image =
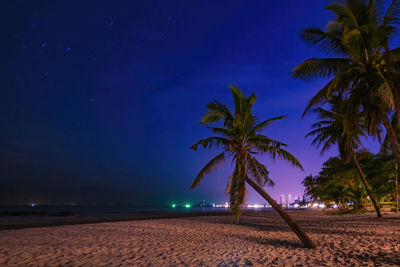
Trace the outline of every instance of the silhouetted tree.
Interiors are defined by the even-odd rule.
[[[305,247],[315,248],[315,244],[304,231],[302,231],[298,225],[270,196],[262,187],[266,184],[272,185],[273,183],[269,176],[268,170],[261,162],[256,159],[255,155],[266,153],[270,154],[274,158],[284,159],[293,165],[302,169],[302,167],[298,160],[291,154],[282,148],[287,145],[267,137],[260,132],[274,121],[283,119],[284,115],[259,122],[252,112],[253,105],[257,98],[254,93],[247,97],[242,93],[240,89],[234,86],[230,86],[234,100],[234,111],[233,115],[227,106],[217,101],[208,104],[206,113],[201,120],[201,124],[209,124],[218,122],[222,120],[222,127],[210,127],[211,132],[219,135],[210,137],[201,140],[190,148],[197,150],[198,146],[206,148],[211,148],[215,146],[224,150],[206,164],[197,176],[190,188],[196,187],[204,176],[208,174],[226,160],[226,157],[230,157],[234,166],[233,174],[230,176],[227,191],[230,196],[231,211],[235,216],[237,221],[239,221],[241,210],[241,206],[244,202],[246,193],[246,182],[268,201],[272,207],[286,222],[303,243]]]

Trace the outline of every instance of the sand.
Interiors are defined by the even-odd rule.
[[[290,213],[318,244],[318,249],[305,249],[285,224],[273,211],[268,212],[248,212],[243,216],[240,224],[236,225],[231,216],[211,216],[102,223],[7,230],[0,231],[0,266],[153,266],[266,266],[400,266],[400,215],[385,214],[383,218],[376,218],[374,214],[354,215],[327,215],[319,211],[296,211]]]
[[[216,215],[225,215],[229,213],[228,210],[223,209],[221,210],[213,210],[195,211],[191,210],[185,211],[148,211],[124,212],[106,213],[102,212],[94,213],[78,213],[68,216],[53,216],[31,215],[9,216],[0,216],[0,230],[15,229],[37,227],[56,226],[80,224],[84,224],[104,222],[126,221],[151,219],[170,218],[192,217]]]

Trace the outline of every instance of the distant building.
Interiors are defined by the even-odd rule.
[[[285,206],[286,202],[285,204],[285,195],[284,194],[280,194],[280,204],[281,206]]]
[[[292,195],[290,194],[288,194],[287,199],[287,205],[293,204],[292,203]]]
[[[204,199],[203,201],[192,206],[197,207],[213,207],[213,204],[207,203]],[[215,207],[215,204],[214,205]]]

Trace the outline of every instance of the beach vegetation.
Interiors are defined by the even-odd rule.
[[[360,180],[358,172],[354,162],[350,161],[345,165],[339,156],[330,158],[324,163],[320,172],[316,176],[310,175],[306,176],[302,182],[305,188],[305,194],[314,200],[323,200],[328,207],[337,204],[341,211],[354,210],[363,211],[373,207],[373,204]],[[395,197],[395,189],[389,181],[396,176],[396,170],[394,166],[394,157],[380,154],[375,155],[367,151],[359,150],[356,154],[360,167],[364,171],[367,182],[373,188],[375,197],[380,206],[387,205],[392,205]]]

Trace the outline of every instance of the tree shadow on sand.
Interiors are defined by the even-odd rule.
[[[304,248],[304,246],[299,242],[288,240],[274,238],[266,237],[258,237],[242,234],[234,234],[228,236],[233,237],[247,241],[253,242],[262,245],[269,245],[277,247],[294,248]]]
[[[313,224],[314,222],[312,220],[308,222],[303,220],[299,220],[298,222],[303,228],[307,232],[311,234],[349,235],[358,235],[361,233],[366,236],[375,236],[376,233],[368,231],[371,225],[370,222],[338,221],[322,226],[319,224]],[[260,231],[268,231],[272,232],[275,231],[290,232],[289,227],[284,224],[277,221],[269,221],[259,220],[255,222],[250,222],[246,217],[237,225],[251,228]],[[378,222],[382,228],[386,225],[392,226],[390,221],[394,218],[383,219],[385,218],[380,218],[375,220],[371,220],[371,222]],[[220,221],[219,223],[227,224],[232,225],[237,224],[232,221]],[[365,227],[365,233],[359,230]],[[354,229],[350,229],[355,227],[356,225],[360,227]]]
[[[347,252],[345,257],[353,259],[360,263],[363,262],[373,262],[374,265],[381,266],[391,265],[400,266],[400,255],[395,251],[389,253],[385,252],[363,252],[359,253],[355,251],[350,251],[352,252]],[[296,242],[295,240],[290,240],[277,238],[267,237],[261,237],[243,234],[234,234],[228,236],[240,239],[244,241],[256,243],[262,245],[268,245],[276,247],[280,247],[294,249],[305,249],[300,242]],[[265,231],[289,231],[289,229],[285,229],[285,227],[275,226],[277,227],[265,226],[249,223],[241,223],[238,225],[249,227],[253,229]],[[340,252],[339,257],[343,257]]]
[[[365,228],[366,232],[360,232],[360,230],[356,230],[341,228],[342,225],[327,225],[323,227],[320,225],[308,225],[304,223],[299,223],[307,233],[312,234],[318,234],[339,235],[337,236],[346,235],[360,235],[361,233],[365,236],[374,236],[377,234],[373,232],[368,232],[369,228]],[[272,231],[290,232],[290,229],[283,224],[277,225],[264,224],[247,222],[240,222],[239,225],[251,228],[260,231],[269,231],[274,232]]]

